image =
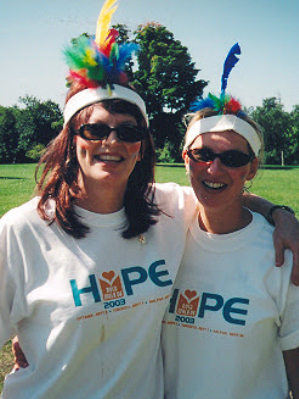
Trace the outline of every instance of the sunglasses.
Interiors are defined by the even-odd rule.
[[[229,167],[235,168],[239,167],[244,166],[250,162],[250,161],[256,157],[253,155],[249,155],[237,150],[230,150],[220,153],[214,153],[211,149],[205,148],[199,149],[191,149],[186,152],[189,158],[198,163],[202,162],[203,163],[209,163],[213,161],[217,158],[219,158],[222,164]]]
[[[115,131],[117,136],[119,140],[126,142],[135,142],[142,141],[145,137],[145,130],[137,126],[129,124],[123,124],[112,128],[105,124],[101,123],[96,123],[92,124],[85,124],[81,125],[77,133],[84,139],[89,140],[94,140],[94,141],[107,139],[112,131]]]

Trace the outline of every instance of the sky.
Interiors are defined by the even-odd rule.
[[[201,70],[196,77],[210,82],[203,94],[210,92],[219,96],[223,63],[230,48],[238,41],[242,51],[240,60],[230,75],[227,91],[240,100],[243,106],[261,106],[264,98],[279,97],[287,112],[291,111],[294,105],[299,104],[299,0],[120,0],[117,9],[112,18],[112,24],[121,23],[126,24],[133,32],[140,23],[157,22],[164,26],[174,34],[174,38],[187,47],[196,67]],[[98,15],[105,0],[0,0],[0,105],[5,106],[20,105],[19,98],[26,95],[33,96],[42,101],[51,100],[63,107],[66,92],[65,81],[68,71],[61,51],[72,39],[84,32],[94,34]]]

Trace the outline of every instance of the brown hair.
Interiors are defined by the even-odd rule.
[[[62,130],[58,136],[49,144],[45,153],[41,158],[36,169],[36,180],[39,169],[43,166],[41,176],[37,184],[38,193],[41,197],[38,206],[38,211],[42,219],[49,220],[45,207],[46,203],[50,198],[56,201],[56,213],[55,220],[65,232],[76,238],[83,238],[89,230],[88,226],[84,225],[74,211],[74,201],[83,195],[78,184],[78,178],[79,166],[73,141],[74,133],[74,127],[86,122],[89,118],[95,105],[93,104],[78,112]],[[157,222],[156,217],[160,212],[154,201],[154,190],[153,186],[154,180],[155,152],[152,138],[143,116],[137,106],[123,100],[106,100],[101,102],[102,106],[110,112],[115,113],[124,113],[132,115],[136,118],[137,125],[144,128],[146,136],[142,142],[141,159],[136,165],[129,178],[124,199],[124,205],[128,223],[121,234],[125,238],[131,238],[147,231],[149,227]],[[87,88],[75,82],[70,88],[66,102],[74,95]]]

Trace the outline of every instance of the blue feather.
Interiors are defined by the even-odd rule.
[[[239,60],[239,58],[235,55],[237,54],[241,54],[241,50],[239,45],[237,42],[230,50],[228,54],[224,63],[223,70],[223,72],[221,80],[221,92],[225,92],[227,85],[227,80],[232,69],[236,64]]]
[[[211,98],[207,97],[209,98],[196,100],[190,104],[190,111],[195,112],[199,111],[205,108],[214,108],[214,102]]]
[[[134,52],[136,53],[139,49],[139,47],[137,44],[133,43],[127,43],[119,45],[119,56],[117,62],[117,66],[119,69],[123,69],[127,61],[131,59]]]

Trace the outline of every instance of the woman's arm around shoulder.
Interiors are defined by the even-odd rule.
[[[273,240],[275,248],[275,252],[276,266],[282,266],[284,262],[284,255],[285,249],[290,249],[293,254],[293,262],[292,281],[295,285],[299,285],[299,222],[295,215],[282,208],[275,208],[275,212],[272,213],[272,217],[275,224],[275,227],[273,235]],[[261,214],[266,218],[274,204],[265,199],[252,194],[245,193],[243,197],[244,199],[244,205],[253,211]]]

